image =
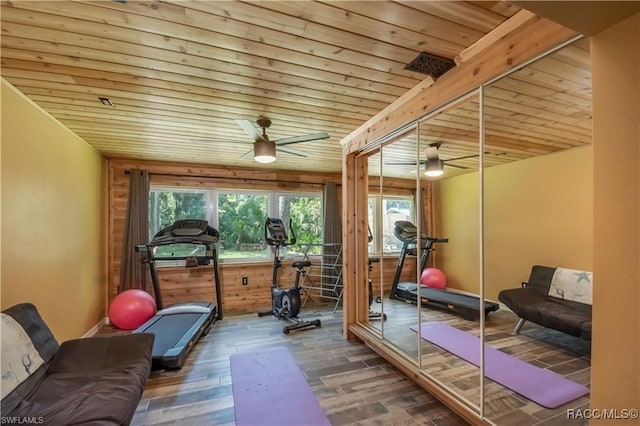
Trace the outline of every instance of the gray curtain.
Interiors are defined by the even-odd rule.
[[[323,285],[333,287],[337,284],[337,280],[342,285],[341,273],[342,269],[342,255],[341,212],[339,208],[337,190],[337,184],[332,182],[324,184],[323,199],[323,268],[326,273],[323,278]]]
[[[152,293],[149,283],[149,275],[146,264],[142,263],[139,255],[135,250],[136,245],[146,244],[149,240],[148,211],[150,183],[149,174],[147,170],[132,169],[129,174],[129,195],[125,220],[120,271],[119,292],[131,289],[140,289]]]
[[[342,243],[341,226],[341,214],[338,203],[337,184],[333,182],[324,184],[323,199],[323,243]]]
[[[437,237],[434,233],[435,226],[434,225],[433,192],[433,183],[429,182],[421,183],[420,196],[417,198],[418,202],[418,207],[420,214],[420,221],[421,233],[429,237]],[[433,266],[435,254],[433,252],[429,257],[429,263],[425,266],[428,267]]]

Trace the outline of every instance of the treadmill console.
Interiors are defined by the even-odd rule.
[[[404,243],[409,242],[413,242],[416,240],[417,232],[417,227],[409,221],[396,221],[394,228],[394,235]]]
[[[219,232],[214,228],[208,225],[207,220],[186,219],[188,220],[178,220],[171,225],[160,230],[153,238],[148,246],[154,247],[163,245],[180,244],[192,244],[209,246],[218,242],[219,236]]]
[[[415,244],[417,239],[417,227],[409,221],[396,221],[393,232],[396,237],[405,245],[411,244]],[[421,237],[422,244],[429,246],[434,243],[444,243],[448,242],[448,238],[432,238],[428,237],[423,234]]]
[[[205,220],[180,220],[173,224],[170,231],[173,236],[196,236],[204,233],[209,223]]]

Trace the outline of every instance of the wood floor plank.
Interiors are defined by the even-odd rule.
[[[283,335],[282,328],[285,324],[274,317],[259,318],[254,314],[227,316],[196,344],[181,370],[152,372],[131,425],[205,425],[236,426],[229,357],[235,353],[282,346],[290,350],[322,407],[333,425],[463,425],[467,423],[366,346],[357,341],[346,341],[342,335],[342,315],[340,311],[333,313],[333,305],[305,307],[305,318],[321,318],[322,327]],[[554,371],[574,381],[588,386],[590,378],[590,346],[588,342],[528,323],[519,335],[510,334],[517,319],[511,312],[497,311],[487,318],[486,343],[534,365]],[[423,369],[472,404],[479,404],[479,368],[430,343],[418,340],[417,334],[408,328],[417,323],[415,306],[385,300],[384,308],[390,319],[385,322],[384,333],[396,345],[406,345],[406,350],[416,356],[420,345]],[[571,425],[580,423],[566,423],[566,408],[588,408],[589,396],[582,397],[554,410],[545,409],[495,382],[484,380],[485,413],[496,425]],[[449,313],[425,308],[421,321],[441,321],[474,334],[479,332],[477,322],[465,320]],[[99,333],[112,333],[120,331],[106,326]],[[379,321],[373,327],[383,327]]]
[[[360,421],[365,420],[383,415],[389,412],[383,404],[379,402],[372,403],[368,403],[331,412],[327,416],[331,424],[335,426],[347,425],[356,421]]]

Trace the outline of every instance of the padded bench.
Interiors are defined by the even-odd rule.
[[[154,336],[150,334],[135,334],[100,336],[70,340],[59,345],[34,305],[25,302],[2,311],[2,395],[1,406],[2,418],[17,423],[26,421],[50,425],[128,425],[133,417],[151,370],[151,355]]]
[[[586,340],[591,340],[592,322],[592,288],[593,276],[591,272],[545,266],[535,264],[532,268],[528,281],[519,288],[502,290],[499,294],[498,299],[521,318],[515,327],[514,333],[518,334],[526,321],[530,321]]]

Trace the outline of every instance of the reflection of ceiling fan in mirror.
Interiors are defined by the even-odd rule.
[[[265,130],[271,126],[271,120],[261,116],[256,122],[263,132],[260,132],[253,123],[245,119],[235,119],[236,123],[254,140],[253,145],[253,150],[248,152],[241,157],[248,157],[253,152],[255,160],[262,163],[269,163],[276,160],[276,150],[303,157],[308,157],[307,153],[289,147],[286,145],[329,138],[329,134],[325,132],[277,139],[273,141],[269,140]]]
[[[444,166],[462,169],[468,169],[468,167],[449,163],[452,161],[470,158],[479,157],[479,154],[469,155],[451,158],[444,160],[440,159],[439,154],[439,148],[442,143],[435,143],[429,145],[426,151],[426,160],[421,160],[419,163],[420,166],[424,166],[426,176],[435,177],[442,175],[444,172]],[[416,161],[394,161],[390,162],[386,162],[385,164],[392,165],[417,165]]]

